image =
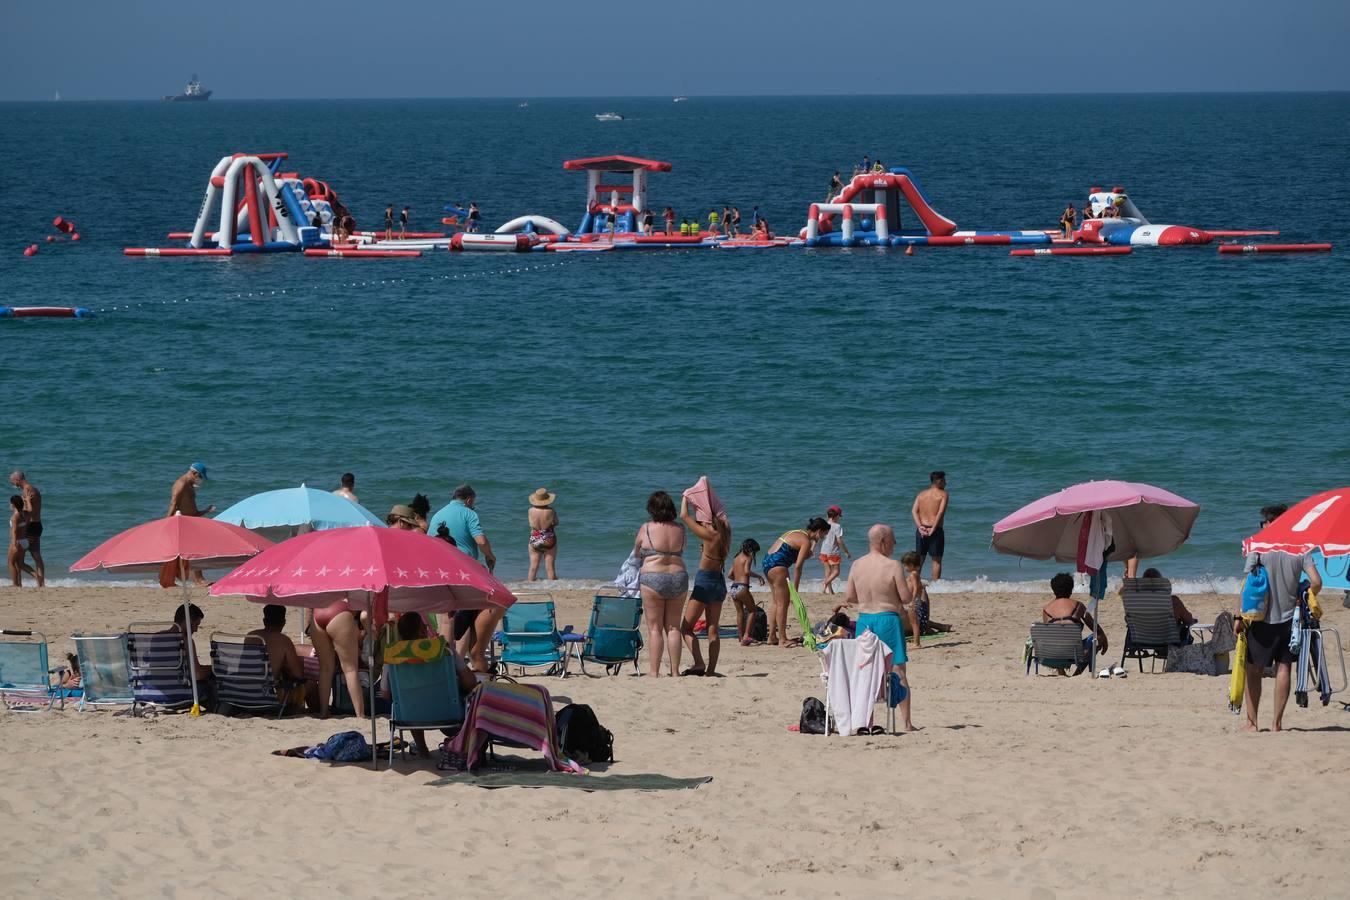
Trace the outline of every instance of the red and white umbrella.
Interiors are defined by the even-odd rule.
[[[1281,551],[1293,554],[1301,554],[1318,550],[1325,556],[1342,556],[1350,554],[1350,487],[1342,487],[1318,494],[1301,501],[1258,532],[1243,542],[1244,553]]]
[[[194,700],[191,715],[201,715],[196,679],[195,645],[192,639],[188,579],[190,569],[235,567],[273,546],[272,542],[236,525],[202,517],[176,515],[151,521],[126,530],[105,541],[70,567],[71,572],[102,570],[121,573],[159,571],[167,564],[173,563],[183,585],[184,624]]]

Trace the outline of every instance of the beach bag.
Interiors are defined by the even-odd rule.
[[[369,761],[371,757],[371,748],[363,735],[356,731],[347,731],[332,735],[325,743],[311,751],[313,758],[337,762],[346,762]]]
[[[749,636],[751,640],[758,641],[766,641],[768,637],[768,622],[767,613],[760,605],[756,604],[753,609],[750,617]]]
[[[560,709],[556,716],[556,725],[559,742],[565,756],[582,763],[609,762],[613,761],[613,734],[601,726],[592,708],[584,704],[570,704]]]
[[[1258,557],[1253,567],[1244,580],[1241,596],[1241,611],[1243,618],[1249,621],[1264,621],[1270,598],[1270,586],[1268,573]]]
[[[803,701],[799,724],[799,733],[804,734],[811,734],[822,735],[826,734],[826,709],[822,701],[815,697],[808,697]]]

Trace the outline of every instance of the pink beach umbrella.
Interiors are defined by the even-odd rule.
[[[167,563],[175,563],[183,586],[184,621],[190,630],[189,569],[234,567],[273,546],[272,542],[238,526],[202,517],[176,515],[151,521],[124,531],[102,543],[71,566],[70,572],[104,571],[116,573],[159,572]],[[193,698],[192,716],[201,715],[196,679],[192,676]],[[195,674],[195,646],[189,635],[187,643],[190,671]]]
[[[1078,555],[1080,534],[1085,513],[1109,511],[1113,526],[1115,549],[1108,557],[1111,562],[1135,557],[1157,557],[1166,555],[1186,541],[1200,511],[1199,505],[1180,496],[1148,484],[1108,480],[1081,483],[1034,501],[996,523],[993,528],[993,546],[999,553],[1043,560],[1053,558],[1062,562],[1076,562]]]
[[[417,612],[443,612],[511,606],[517,600],[509,589],[472,558],[444,541],[418,532],[366,526],[305,533],[272,547],[248,561],[212,586],[212,596],[243,595],[253,602],[319,609],[341,598],[370,611],[372,626],[366,633],[366,656],[373,665],[373,631],[392,613]],[[370,685],[372,748],[375,742],[374,683]]]

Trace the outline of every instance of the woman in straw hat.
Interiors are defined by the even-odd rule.
[[[536,581],[541,560],[545,563],[547,580],[557,580],[555,565],[557,546],[555,529],[558,523],[558,517],[552,505],[557,496],[544,487],[535,490],[529,497],[528,521],[530,528],[528,547],[530,560],[527,581]]]

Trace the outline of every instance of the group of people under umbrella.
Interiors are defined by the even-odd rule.
[[[437,613],[506,608],[516,602],[516,596],[484,566],[446,541],[415,531],[386,528],[374,514],[342,496],[304,487],[266,492],[235,505],[216,518],[173,516],[141,524],[110,538],[70,567],[72,571],[157,572],[171,563],[182,575],[184,616],[189,612],[188,570],[227,568],[234,570],[211,587],[212,596],[242,595],[253,602],[364,614],[377,625],[396,613]],[[1070,487],[1024,506],[993,526],[993,546],[998,552],[1033,559],[1074,563],[1093,576],[1091,613],[1105,594],[1105,564],[1167,555],[1187,540],[1201,508],[1196,503],[1152,485],[1118,481],[1092,481]],[[1350,487],[1306,499],[1248,540],[1243,549],[1256,552],[1318,555],[1320,568],[1350,557]],[[366,656],[373,654],[372,628],[366,628]],[[187,640],[189,663],[195,666],[193,641]],[[370,684],[370,709],[374,710],[374,683]],[[276,544],[267,536],[285,538]]]

